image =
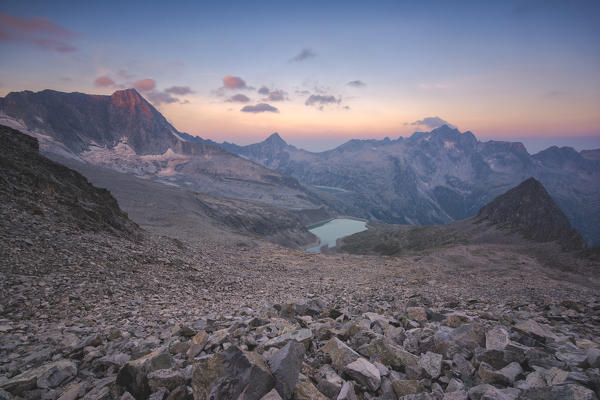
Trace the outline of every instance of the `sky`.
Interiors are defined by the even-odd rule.
[[[325,150],[353,138],[375,138],[409,136],[412,132],[428,130],[447,122],[484,140],[520,140],[533,152],[554,143],[579,148],[600,148],[600,0],[408,1],[191,1],[187,2],[109,1],[5,1],[0,2],[0,97],[12,91],[52,89],[109,95],[118,89],[134,87],[158,109],[178,130],[218,141],[246,144],[262,140],[276,131],[288,142],[311,150]]]

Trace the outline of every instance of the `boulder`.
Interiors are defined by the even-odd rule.
[[[415,380],[393,380],[392,383],[393,389],[397,397],[400,398],[407,395],[420,393],[424,391],[425,387],[421,381]]]
[[[263,396],[260,400],[283,400],[281,396],[279,394],[276,389],[272,389],[270,392]]]
[[[356,397],[354,386],[352,382],[345,382],[342,387],[337,397],[336,396],[336,400],[357,400],[357,395]]]
[[[381,337],[372,341],[367,345],[360,348],[359,352],[364,355],[394,369],[404,371],[412,377],[418,377],[420,374],[419,358],[390,341]]]
[[[339,376],[331,366],[325,363],[319,370],[320,379],[317,386],[318,390],[330,398],[336,398],[338,395],[344,383],[343,379]]]
[[[31,390],[37,387],[44,389],[58,386],[73,378],[77,373],[77,367],[75,363],[69,360],[61,359],[24,372],[7,380],[1,384],[1,388],[13,394],[18,395],[25,391]]]
[[[407,307],[406,311],[407,315],[408,318],[414,321],[419,322],[426,322],[427,320],[427,313],[425,308],[423,307]]]
[[[331,358],[333,367],[337,369],[338,371],[342,371],[345,366],[361,357],[360,355],[336,337],[332,337],[321,349],[321,351],[328,355]]]
[[[236,346],[231,346],[227,350],[200,359],[194,364],[192,372],[192,388],[195,399],[210,399],[217,400],[224,399],[259,400],[275,387],[275,380],[267,367],[263,357],[256,353],[242,351]]]
[[[582,386],[573,384],[569,384],[561,386],[550,386],[535,388],[530,388],[523,391],[519,396],[519,400],[597,400],[597,398],[593,391]]]
[[[419,362],[419,364],[429,378],[434,379],[438,378],[441,373],[442,355],[428,351],[427,353],[421,355]]]
[[[521,375],[523,371],[521,367],[518,363],[512,363],[505,367],[500,370],[494,370],[492,366],[484,362],[482,362],[479,367],[478,374],[482,381],[487,384],[496,385],[508,386],[513,384],[517,376]]]
[[[150,394],[150,388],[148,384],[147,376],[150,372],[161,369],[168,369],[174,367],[174,361],[167,348],[160,348],[144,356],[126,363],[119,371],[116,379],[116,383],[128,391],[137,399],[147,398]]]
[[[558,340],[558,338],[551,330],[549,326],[541,324],[531,319],[518,321],[512,328],[515,331],[519,333],[533,338],[544,343],[548,343],[553,342]]]
[[[381,383],[381,377],[379,371],[376,366],[363,358],[359,358],[345,367],[345,373],[357,382],[371,391],[376,391],[379,387]]]
[[[294,340],[303,344],[308,351],[313,335],[311,329],[302,328],[289,333],[287,333],[269,340],[262,346],[266,349],[273,347],[281,348],[286,345],[289,341]]]
[[[489,330],[485,334],[485,346],[487,350],[504,350],[510,342],[509,333],[505,327],[501,326],[496,326]]]
[[[270,363],[270,370],[275,380],[275,387],[280,396],[285,400],[291,399],[295,387],[301,370],[304,354],[306,349],[304,345],[294,340],[290,340],[287,344],[275,353]]]
[[[152,391],[157,391],[161,386],[169,390],[169,391],[174,389],[179,386],[183,385],[185,381],[183,374],[179,371],[171,369],[161,369],[150,372],[147,376],[149,386]]]
[[[327,397],[322,394],[311,382],[305,380],[303,381],[299,381],[296,386],[294,392],[293,396],[294,400],[328,400]]]

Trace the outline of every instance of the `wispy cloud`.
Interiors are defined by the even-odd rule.
[[[144,92],[153,90],[156,86],[156,81],[153,79],[148,78],[140,80],[139,80],[134,83],[134,88],[138,90],[139,91],[144,91]]]
[[[362,81],[360,80],[354,80],[349,82],[345,85],[357,88],[361,88],[367,85]]]
[[[268,101],[283,101],[288,100],[287,96],[287,92],[284,91],[280,89],[274,89],[272,90],[265,86],[261,86],[258,90],[258,93],[268,96],[263,100]]]
[[[562,90],[551,90],[544,93],[543,93],[542,97],[547,98],[554,98],[563,96],[567,94],[567,92]]]
[[[309,48],[303,48],[297,55],[293,57],[291,61],[299,62],[316,57],[316,54]]]
[[[270,105],[266,103],[258,103],[260,104],[252,105],[248,105],[242,108],[240,111],[248,113],[256,113],[269,112],[278,113],[279,111],[277,108]]]
[[[421,120],[418,120],[411,123],[405,123],[405,125],[417,126],[421,128],[434,129],[444,125],[448,125],[450,127],[454,128],[455,126],[444,120],[436,116],[434,117],[426,117]]]
[[[250,98],[243,94],[237,94],[233,96],[232,96],[225,101],[230,102],[246,103],[250,101]]]
[[[181,96],[196,93],[188,86],[173,86],[171,87],[166,89],[165,92],[170,94],[179,95]]]
[[[79,49],[71,43],[80,35],[67,29],[47,18],[43,17],[20,18],[9,14],[0,12],[0,41],[5,42],[24,43],[22,44],[32,45],[41,49],[54,51],[62,53],[74,52]]]
[[[168,93],[164,92],[155,91],[151,91],[145,94],[145,95],[151,103],[157,106],[164,104],[181,103],[181,101],[177,98]]]
[[[315,106],[319,108],[319,110],[323,110],[325,105],[334,104],[341,104],[341,98],[337,98],[332,95],[322,95],[310,95],[305,102],[305,106]]]
[[[116,86],[116,84],[114,80],[107,76],[100,76],[94,80],[94,86],[99,87],[112,87]]]

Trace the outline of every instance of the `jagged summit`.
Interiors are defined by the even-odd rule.
[[[516,187],[495,199],[480,209],[476,217],[476,221],[484,221],[497,226],[502,229],[508,229],[518,232],[528,239],[540,242],[558,241],[564,250],[573,250],[585,248],[585,242],[577,230],[573,229],[568,219],[549,194],[541,183],[534,178],[529,178]]]
[[[277,132],[276,132],[272,134],[263,142],[266,143],[275,144],[284,146],[287,145],[287,141],[286,143]]]
[[[142,97],[140,93],[135,88],[129,88],[131,89],[119,90],[114,92],[110,97],[110,103],[118,107],[122,107],[128,109],[132,113],[141,114],[151,118],[155,111],[156,111],[152,105]]]

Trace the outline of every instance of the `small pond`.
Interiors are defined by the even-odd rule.
[[[316,253],[320,253],[322,246],[326,245],[331,248],[336,246],[337,239],[363,231],[367,230],[366,223],[365,221],[343,218],[337,218],[324,223],[319,224],[308,227],[308,230],[320,239],[320,244],[317,246],[309,248],[306,250]]]

